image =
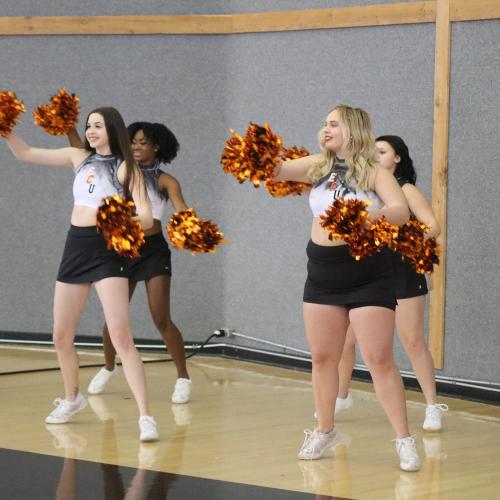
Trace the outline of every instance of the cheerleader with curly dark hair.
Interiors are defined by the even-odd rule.
[[[179,182],[165,168],[177,155],[179,144],[174,134],[163,123],[135,122],[128,126],[133,156],[143,174],[149,197],[152,204],[153,226],[145,232],[145,244],[140,250],[140,257],[129,262],[129,291],[131,299],[138,282],[144,281],[146,289],[151,316],[175,364],[177,372],[177,379],[171,399],[173,403],[187,403],[190,398],[192,384],[186,366],[184,344],[181,333],[171,318],[170,309],[170,285],[172,272],[171,261],[171,253],[162,230],[162,220],[166,213],[168,199],[172,203],[174,210],[180,212],[188,208],[184,200]],[[103,340],[105,359],[105,366],[93,378],[88,387],[89,394],[99,394],[103,392],[106,385],[116,372],[115,360],[116,352],[110,339],[107,324],[103,330]]]

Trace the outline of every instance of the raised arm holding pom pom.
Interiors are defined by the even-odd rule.
[[[87,300],[91,284],[94,283],[107,322],[110,326],[110,336],[121,358],[128,383],[138,406],[140,416],[139,421],[140,441],[150,441],[158,439],[156,423],[150,415],[144,373],[141,359],[133,344],[128,313],[128,271],[125,259],[113,251],[106,248],[106,243],[96,229],[97,211],[104,198],[119,194],[134,200],[140,222],[145,229],[152,225],[152,214],[142,175],[135,165],[123,119],[116,109],[108,107],[94,109],[86,118],[85,149],[71,147],[53,150],[31,147],[15,134],[10,134],[6,141],[16,158],[26,163],[71,168],[76,173],[73,186],[74,200],[71,222],[55,286],[53,338],[63,379],[65,396],[55,401],[56,407],[45,419],[46,424],[64,424],[88,404],[79,390],[78,371],[78,359],[74,343],[78,322]]]

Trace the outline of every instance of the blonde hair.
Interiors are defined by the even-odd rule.
[[[371,189],[374,177],[377,161],[375,138],[372,132],[372,126],[369,114],[361,108],[355,108],[345,105],[338,105],[331,109],[329,113],[335,110],[339,112],[339,125],[342,131],[346,156],[345,160],[348,168],[346,175],[346,183],[354,177],[358,189],[363,191]],[[326,149],[324,138],[324,127],[318,133],[320,147],[325,157],[318,162],[309,170],[308,175],[314,183],[329,172],[337,159],[335,152]]]

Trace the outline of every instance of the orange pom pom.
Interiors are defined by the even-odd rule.
[[[33,110],[33,114],[35,118],[34,123],[42,127],[45,131],[51,135],[65,135],[76,126],[80,109],[78,105],[79,101],[79,97],[74,94],[69,94],[65,88],[60,88],[56,95],[51,97],[51,104],[42,105]]]
[[[250,180],[255,187],[259,187],[262,180],[269,179],[274,173],[274,169],[281,160],[280,155],[282,147],[282,139],[273,132],[267,123],[262,126],[252,123],[250,123],[247,129],[244,139],[232,130],[233,137],[226,142],[221,158],[221,162],[225,173],[230,173],[241,183]]]
[[[103,204],[98,208],[96,226],[98,231],[102,233],[107,243],[107,248],[115,250],[119,254],[131,258],[139,257],[139,249],[144,243],[144,235],[139,221],[133,219],[135,211],[135,205],[133,201],[125,201],[120,195],[115,195],[103,199]]]
[[[23,102],[19,100],[14,92],[10,91],[0,91],[0,136],[6,137],[11,133],[14,126],[18,123],[21,113],[25,112],[25,108]]]
[[[291,195],[299,196],[306,192],[311,188],[312,184],[292,181],[279,181],[265,180],[265,186],[269,193],[274,197],[283,197]],[[298,148],[294,145],[289,148],[283,148],[281,155],[282,161],[290,160],[304,157],[309,155],[309,151],[305,147]]]
[[[329,239],[331,240],[335,238],[342,239],[348,242],[349,239],[357,238],[359,234],[366,230],[366,218],[368,213],[366,210],[366,203],[362,201],[353,199],[351,200],[345,200],[338,198],[330,205],[323,216],[320,216],[322,227],[329,232]]]
[[[383,247],[389,244],[394,235],[396,228],[386,221],[383,217],[375,222],[368,224],[366,203],[360,200],[344,200],[338,197],[333,204],[327,210],[325,215],[320,217],[322,227],[329,232],[329,239],[337,238],[342,239],[348,244],[350,254],[357,260],[374,254],[381,251]]]
[[[283,197],[292,195],[299,196],[307,192],[311,188],[311,184],[299,182],[291,181],[275,181],[265,180],[265,186],[269,193],[274,197]]]
[[[173,246],[178,249],[184,249],[189,251],[193,254],[200,253],[213,253],[218,245],[228,242],[223,239],[223,233],[219,231],[217,224],[214,224],[209,221],[202,220],[197,217],[194,209],[190,208],[188,210],[173,214],[166,229]]]
[[[398,228],[397,234],[391,243],[391,248],[399,253],[405,261],[409,262],[414,268],[416,272],[421,274],[428,273],[432,273],[434,264],[439,264],[439,246],[434,238],[425,239],[425,233],[429,228],[424,224],[412,217],[407,223]]]
[[[247,164],[248,160],[245,156],[243,151],[244,143],[244,139],[232,129],[229,131],[234,135],[230,139],[226,141],[220,161],[223,166],[224,172],[233,175],[239,183],[243,183],[250,178],[250,170]]]
[[[309,156],[309,151],[304,147],[299,148],[295,146],[292,146],[288,148],[283,148],[282,152],[281,153],[281,159],[284,161],[301,158],[304,157]]]

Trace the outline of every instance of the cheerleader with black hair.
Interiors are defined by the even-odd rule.
[[[404,348],[409,357],[427,404],[423,429],[429,431],[439,431],[442,427],[442,413],[448,410],[447,404],[437,404],[435,375],[433,361],[424,337],[424,309],[428,290],[425,276],[416,272],[410,264],[402,260],[398,253],[393,253],[392,258],[396,287],[397,306],[395,319],[397,332]],[[399,136],[386,135],[376,138],[380,166],[392,173],[401,186],[412,214],[429,227],[426,237],[437,237],[441,231],[430,205],[423,194],[416,186],[416,173],[406,144]],[[336,412],[348,408],[352,405],[352,396],[349,392],[349,385],[355,362],[355,335],[349,326],[342,358],[339,367],[339,394],[336,404]]]
[[[152,204],[153,226],[145,232],[145,244],[140,250],[140,257],[129,262],[129,291],[131,299],[138,282],[144,281],[146,289],[151,316],[164,341],[177,369],[177,379],[171,399],[172,403],[187,403],[190,398],[192,384],[186,366],[183,338],[178,328],[171,319],[170,310],[171,253],[162,231],[162,219],[166,216],[167,201],[170,200],[176,213],[188,208],[184,200],[179,182],[167,172],[165,165],[171,162],[177,155],[179,144],[174,134],[165,125],[158,123],[134,122],[128,128],[133,155],[144,177],[149,197]],[[105,359],[105,366],[93,378],[88,387],[89,394],[99,394],[103,392],[107,383],[116,372],[115,360],[116,352],[110,339],[107,324],[103,330],[103,340]]]

